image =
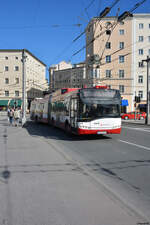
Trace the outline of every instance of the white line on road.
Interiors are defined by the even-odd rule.
[[[121,140],[118,139],[118,141],[131,145],[135,146],[139,148],[143,148],[142,149],[150,151],[150,148],[149,148],[145,146],[140,145],[133,143]]]
[[[150,132],[150,129],[148,128],[138,128],[125,126],[122,126],[122,128],[124,128],[134,130],[148,132]]]

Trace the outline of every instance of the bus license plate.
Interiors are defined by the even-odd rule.
[[[98,131],[97,134],[107,134],[106,131]]]

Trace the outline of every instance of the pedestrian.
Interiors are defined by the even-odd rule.
[[[8,107],[7,111],[8,121],[9,121],[10,108]]]
[[[14,112],[14,122],[15,126],[19,127],[17,126],[19,126],[20,112],[20,111],[17,107]]]
[[[9,118],[9,122],[11,126],[13,124],[13,120],[14,112],[11,108],[8,114]]]

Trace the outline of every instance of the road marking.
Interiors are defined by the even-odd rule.
[[[135,146],[139,148],[143,148],[142,149],[150,151],[150,148],[149,148],[145,146],[140,145],[133,143],[121,140],[118,139],[118,141],[125,143],[129,145],[131,145]]]
[[[122,126],[122,128],[124,128],[134,130],[148,132],[150,132],[150,128],[143,128],[145,129],[141,128],[136,128],[132,127]]]

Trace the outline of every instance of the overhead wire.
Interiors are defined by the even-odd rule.
[[[73,39],[69,45],[63,49],[63,50],[55,59],[56,61],[56,59],[64,54],[64,52],[66,52],[72,45],[73,44],[80,38],[84,35],[82,34],[85,34],[87,30],[87,28],[85,28],[83,32],[82,32],[74,39]],[[75,54],[72,55],[68,61],[71,61],[72,57],[73,57],[80,52],[85,49],[85,46],[83,46],[81,50],[80,50]],[[111,4],[110,9],[111,10],[120,0],[116,0]],[[89,5],[85,8],[87,10],[90,6],[91,8],[91,6],[94,2],[96,0],[92,0]],[[101,16],[101,13],[100,14]]]
[[[75,56],[76,55],[91,44],[98,38],[103,34],[106,32],[102,32],[104,33],[101,33],[91,40],[88,44],[84,46],[73,54],[71,57]],[[142,1],[138,3],[134,6],[135,7],[130,10],[127,12],[132,12],[147,0],[142,0]],[[118,3],[119,0],[116,0],[114,3],[113,5],[112,3],[112,6],[113,8],[116,3]],[[119,22],[118,20],[117,22]],[[77,38],[76,39],[77,41]]]
[[[59,24],[45,25],[35,25],[21,26],[0,26],[0,29],[10,29],[8,30],[13,29],[19,29],[17,30],[26,29],[36,29],[41,28],[39,29],[44,28],[54,28],[69,27],[75,26],[79,27],[83,25],[79,23],[77,24],[69,24],[63,25]]]
[[[79,37],[77,37],[68,44],[59,54],[55,57],[53,61],[54,61],[58,58],[62,56],[65,52],[69,50],[72,45],[72,43],[73,45],[75,41],[79,39],[77,38],[79,38],[85,33],[85,29],[84,31],[80,33]],[[87,12],[87,8],[88,10],[94,2],[96,0],[92,0],[86,8],[84,9],[88,17],[89,20],[89,16]],[[68,62],[70,60],[69,58]]]

